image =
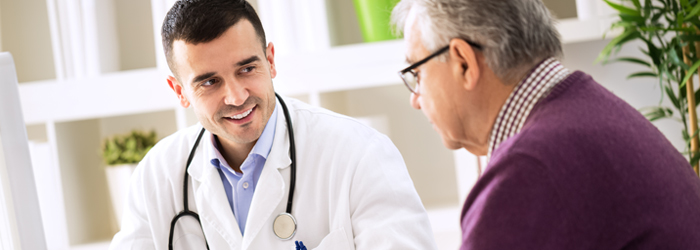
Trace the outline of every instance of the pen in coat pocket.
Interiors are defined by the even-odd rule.
[[[302,241],[295,241],[296,246],[296,250],[307,250],[307,249],[304,245]]]

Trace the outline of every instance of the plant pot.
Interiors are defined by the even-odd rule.
[[[390,24],[390,18],[393,7],[400,1],[398,0],[353,0],[364,41],[367,42],[371,42],[395,39],[398,38],[392,34],[392,30]]]
[[[116,223],[121,228],[121,220],[127,197],[127,194],[130,182],[130,178],[137,164],[123,164],[121,165],[116,165],[108,166],[105,168],[108,185],[115,217]]]

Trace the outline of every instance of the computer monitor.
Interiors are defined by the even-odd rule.
[[[46,245],[40,210],[32,168],[25,125],[20,104],[18,84],[13,58],[9,52],[1,52],[0,57],[0,249],[35,249],[46,250]]]

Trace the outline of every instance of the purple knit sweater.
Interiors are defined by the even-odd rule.
[[[554,87],[548,96],[540,101],[531,112],[521,132],[506,140],[493,152],[489,165],[468,196],[462,212],[463,250],[554,249],[561,250],[588,249],[602,250],[633,249],[700,249],[700,181],[684,158],[659,131],[636,110],[597,83],[588,74],[576,72]]]

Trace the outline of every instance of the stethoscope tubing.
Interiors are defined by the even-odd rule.
[[[290,183],[286,213],[291,215],[292,209],[292,204],[295,186],[296,180],[296,153],[294,137],[291,119],[286,105],[280,96],[276,92],[275,95],[279,100],[284,112],[283,111],[287,125],[287,130],[289,134],[288,139],[289,137],[290,143],[290,150],[289,148],[290,153],[291,163]]]
[[[189,210],[188,201],[188,182],[189,176],[187,171],[192,160],[193,160],[194,154],[203,135],[206,130],[202,128],[188,157],[186,165],[186,169],[184,177],[183,188],[183,200],[184,210],[177,214],[173,219],[171,223],[169,239],[169,250],[173,250],[173,245],[174,229],[177,221],[182,217],[187,216],[191,216],[195,218],[198,222],[201,228],[202,227],[200,219],[198,214]],[[208,243],[205,235],[205,243],[208,250],[209,248]]]
[[[184,176],[183,189],[183,203],[184,209],[175,216],[171,222],[169,241],[169,250],[173,250],[173,245],[174,229],[177,221],[182,217],[187,216],[191,216],[196,219],[203,231],[203,228],[198,214],[189,210],[188,195],[188,181],[189,177],[188,170],[202,136],[206,130],[202,128],[188,157]],[[285,103],[279,95],[276,92],[275,95],[280,102],[281,106],[282,106],[287,125],[287,130],[289,134],[290,146],[289,152],[290,152],[291,163],[290,184],[287,204],[286,209],[286,213],[290,215],[292,219],[296,221],[291,214],[292,210],[293,197],[296,180],[296,151],[292,124],[288,109]],[[207,249],[209,249],[208,243],[205,236],[204,236]],[[275,235],[279,238],[282,239],[279,235]]]

